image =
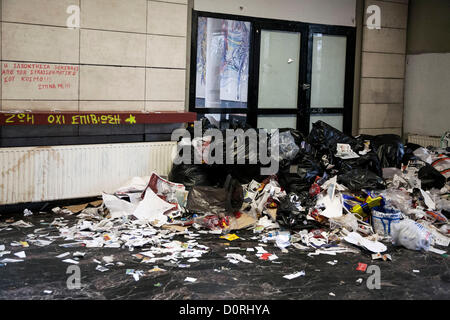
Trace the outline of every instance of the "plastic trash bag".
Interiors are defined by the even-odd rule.
[[[347,172],[344,174],[338,176],[338,183],[342,184],[348,188],[349,190],[354,192],[359,191],[362,189],[377,190],[381,190],[386,188],[385,183],[383,179],[367,169],[362,169],[358,168]]]
[[[281,132],[279,135],[279,153],[280,161],[283,160],[294,160],[294,159],[299,151],[300,150],[298,145],[296,144],[295,140],[290,131],[284,131],[286,132]]]
[[[386,134],[382,135],[378,135],[371,141],[371,145],[377,154],[381,164],[381,168],[390,167],[395,167],[400,168],[405,151],[404,150],[404,146],[401,137],[397,135],[391,134]]]
[[[180,164],[178,165],[173,165],[168,177],[170,181],[177,183],[183,184],[186,188],[188,190],[195,186],[213,186],[215,183],[209,178],[208,169],[207,165],[191,164]]]
[[[278,207],[277,214],[277,221],[279,225],[292,230],[314,229],[320,227],[320,224],[318,222],[311,220],[307,220],[306,213],[308,212],[301,209],[303,209],[301,204],[300,197],[294,193],[290,193],[289,195],[281,199]]]
[[[352,170],[358,168],[363,169],[367,169],[379,176],[382,176],[382,170],[380,162],[378,158],[377,154],[372,151],[355,159],[350,159],[346,160],[340,159],[337,160],[337,167],[340,173],[344,173]]]
[[[199,214],[215,215],[222,217],[229,215],[240,210],[243,203],[243,188],[237,181],[230,176],[228,176],[223,188],[217,188],[205,186],[196,186],[191,189],[188,195],[186,208],[189,212]]]
[[[360,148],[357,148],[359,142],[354,138],[345,134],[322,121],[318,121],[313,124],[313,127],[306,141],[317,150],[318,154],[323,155],[329,155],[330,159],[333,158],[334,154],[336,151],[337,143],[345,144],[349,144],[354,151],[358,152]]]
[[[397,246],[403,246],[411,250],[423,250],[428,251],[430,247],[432,241],[433,235],[422,225],[414,221],[409,219],[405,219],[398,223],[392,225],[391,229],[392,243]]]
[[[414,156],[427,163],[430,164],[432,163],[432,158],[431,153],[425,148],[421,147],[413,151]]]
[[[386,206],[393,207],[399,210],[403,213],[409,215],[411,210],[413,209],[413,205],[412,198],[409,193],[405,190],[398,189],[394,188],[389,188],[384,191],[381,194],[385,200]]]
[[[405,151],[402,162],[403,165],[407,165],[409,161],[414,160],[418,159],[417,158],[414,154],[414,151],[421,147],[420,145],[412,143],[406,143],[404,147],[404,151]]]
[[[220,174],[220,181],[223,183],[227,175],[231,175],[242,184],[246,184],[255,179],[259,181],[262,180],[261,174],[261,169],[262,165],[259,161],[258,152],[257,148],[254,149],[250,148],[248,139],[240,140],[240,137],[235,137],[233,150],[228,150],[226,142],[223,145],[224,148],[223,153],[224,158],[223,161],[224,165],[212,165],[214,174]],[[233,164],[226,165],[226,155],[231,153]],[[241,157],[244,159],[244,164],[238,164],[238,158]],[[255,142],[259,145],[259,139]],[[225,132],[223,132],[224,136],[225,138]]]
[[[447,179],[449,179],[450,177],[450,157],[444,154],[439,154],[441,155],[434,156],[432,157],[432,161],[431,165],[438,171]]]
[[[291,192],[300,193],[303,191],[308,191],[311,185],[315,180],[317,176],[323,176],[323,170],[320,164],[316,162],[314,158],[309,155],[304,155],[299,161],[293,162],[290,166],[280,169],[279,180],[280,185],[289,193]]]
[[[423,190],[429,190],[433,188],[441,189],[445,185],[446,181],[446,178],[438,171],[432,166],[428,164],[427,164],[421,168],[418,173],[418,178],[419,178],[421,182],[421,186]]]
[[[355,216],[354,214],[350,213],[343,215],[340,217],[331,218],[329,219],[330,225],[330,229],[341,228],[345,228],[349,231],[351,232],[355,231],[355,233],[358,229],[358,220]]]

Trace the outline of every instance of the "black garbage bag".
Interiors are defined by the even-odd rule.
[[[282,226],[288,229],[293,230],[313,229],[321,227],[319,223],[311,220],[307,220],[307,211],[299,211],[295,203],[300,201],[300,197],[294,193],[290,193],[290,194],[280,200],[278,207],[277,214],[277,222]],[[302,201],[301,203],[302,207],[304,205]]]
[[[325,155],[329,156],[329,160],[333,158],[336,152],[336,148],[338,143],[345,144],[349,144],[354,152],[358,152],[356,151],[362,150],[363,146],[358,140],[353,137],[347,135],[338,130],[322,121],[318,121],[313,124],[313,127],[309,135],[308,134],[307,142],[316,149],[319,155]]]
[[[382,135],[378,135],[371,141],[371,145],[373,149],[377,154],[381,164],[382,168],[394,167],[401,168],[401,166],[404,154],[404,146],[401,137],[397,135],[393,134],[386,134]]]
[[[280,186],[284,188],[288,193],[294,192],[295,193],[300,193],[303,191],[308,191],[311,185],[315,180],[317,176],[323,176],[323,170],[320,164],[311,156],[307,154],[303,154],[302,158],[288,166],[280,169],[279,176],[279,180]]]
[[[209,129],[219,129],[216,125],[211,122],[208,118],[204,117],[197,121],[201,122],[202,132],[202,134]],[[192,139],[195,137],[194,134],[194,123],[190,123],[188,127],[187,126],[187,130],[190,134]]]
[[[403,157],[402,162],[403,165],[407,165],[409,161],[415,160],[419,159],[414,155],[414,151],[421,147],[420,145],[412,143],[406,143],[404,147],[404,152],[405,152]]]
[[[440,189],[444,186],[446,182],[446,178],[437,170],[432,166],[428,164],[425,164],[418,172],[418,177],[421,181],[421,186],[423,190],[428,190],[434,188]]]
[[[367,169],[379,176],[382,176],[382,170],[380,162],[378,157],[375,152],[371,151],[366,154],[367,155],[362,155],[358,158],[352,159],[337,159],[337,168],[341,174],[342,174],[357,168],[363,169]]]
[[[170,181],[183,184],[186,188],[188,190],[195,186],[211,186],[216,185],[216,181],[210,178],[210,169],[207,165],[201,164],[182,164],[176,165],[174,164],[170,172],[168,177]]]
[[[361,189],[378,190],[385,189],[386,187],[384,180],[371,171],[367,169],[358,168],[349,171],[344,174],[338,176],[338,183],[342,184],[348,188],[351,192],[361,191]]]
[[[230,175],[242,184],[248,184],[252,179],[259,180],[260,174],[261,164],[258,157],[258,136],[255,134],[255,141],[250,141],[244,137],[239,136],[233,138],[233,148],[227,144],[226,133],[227,132],[223,131],[223,159],[222,164],[212,164],[213,169],[212,174],[217,175],[223,183],[227,175]],[[231,156],[232,164],[227,164],[227,155]],[[254,148],[250,148],[250,143],[254,143]],[[244,130],[244,134],[247,128],[234,128]],[[237,160],[243,160],[242,164]]]
[[[190,212],[200,214],[215,215],[222,217],[229,215],[240,210],[243,204],[244,192],[241,184],[230,176],[228,176],[223,188],[218,188],[203,186],[196,186],[191,189],[188,195],[186,209]]]

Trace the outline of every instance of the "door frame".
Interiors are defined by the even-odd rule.
[[[297,129],[307,136],[309,132],[310,114],[343,113],[343,132],[351,135],[352,127],[352,119],[355,63],[356,37],[356,27],[336,26],[331,25],[315,24],[293,21],[262,18],[238,15],[192,10],[191,47],[189,86],[189,111],[199,114],[246,114],[246,120],[252,127],[257,128],[257,116],[263,114],[280,115],[297,114]],[[252,23],[250,35],[247,108],[201,108],[195,106],[196,96],[197,52],[197,33],[199,17],[207,17],[221,19],[238,20]],[[258,109],[259,72],[261,35],[261,29],[294,32],[301,32],[301,40],[299,74],[299,84],[297,109]],[[311,86],[312,55],[313,33],[320,33],[328,35],[342,35],[347,37],[346,66],[344,92],[344,108],[316,108],[312,111],[310,107],[311,89],[303,90],[303,84]]]

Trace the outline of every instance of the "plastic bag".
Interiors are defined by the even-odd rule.
[[[400,222],[402,218],[402,213],[398,210],[393,208],[385,207],[375,207],[372,211],[372,224],[374,228],[374,231],[378,234],[386,237],[391,235],[392,226],[395,224]]]
[[[381,168],[391,167],[395,167],[400,168],[405,151],[404,150],[404,146],[400,136],[392,134],[385,134],[383,135],[378,135],[371,141],[371,145],[377,154],[381,164]]]
[[[350,213],[346,214],[341,216],[342,217],[337,217],[329,219],[330,225],[330,229],[340,228],[344,227],[345,228],[349,231],[351,232],[355,231],[355,233],[358,229],[358,220],[355,216],[354,214]]]
[[[421,147],[417,149],[412,153],[416,156],[416,157],[425,162],[429,164],[433,163],[432,162],[432,158],[430,152],[425,148]]]
[[[411,196],[407,191],[401,190],[394,188],[390,188],[381,193],[381,194],[385,200],[385,204],[389,207],[393,207],[399,210],[405,214],[411,214],[412,206],[413,205]]]
[[[411,250],[423,250],[428,251],[430,247],[432,241],[433,235],[422,225],[410,219],[406,219],[398,223],[392,225],[391,233],[392,239],[392,243],[397,246],[401,245]]]
[[[438,171],[432,166],[428,164],[427,164],[421,168],[418,173],[418,177],[421,181],[421,186],[423,190],[428,190],[434,188],[440,189],[444,186],[446,182],[446,178]]]
[[[243,188],[236,180],[228,176],[223,188],[218,188],[203,186],[197,186],[192,188],[188,195],[186,209],[192,213],[203,214],[213,214],[222,217],[231,214],[240,210],[243,203]]]
[[[190,164],[180,164],[178,165],[173,165],[168,177],[170,181],[177,183],[183,184],[186,188],[188,190],[195,186],[212,186],[216,184],[210,180],[208,172],[208,168],[206,165]]]
[[[280,200],[277,212],[277,220],[280,225],[286,228],[293,230],[313,229],[321,226],[317,221],[307,220],[306,215],[307,211],[301,210],[305,208],[303,208],[302,203],[299,196],[294,193],[292,193]]]
[[[450,157],[444,154],[440,154],[440,155],[432,157],[432,161],[431,165],[438,171],[447,179],[449,179],[450,177]]]
[[[313,124],[313,127],[307,139],[308,143],[315,148],[320,156],[324,155],[328,155],[331,160],[334,156],[335,151],[336,152],[337,143],[349,144],[356,153],[361,148],[357,148],[358,142],[355,138],[349,136],[336,129],[322,121],[318,121]]]
[[[404,147],[405,154],[404,154],[402,162],[403,165],[407,165],[409,161],[414,160],[418,159],[417,158],[414,154],[414,151],[421,147],[420,145],[412,143],[407,143]]]
[[[292,192],[299,193],[303,191],[309,191],[310,186],[313,184],[317,176],[323,176],[323,170],[319,164],[309,155],[304,155],[299,161],[293,162],[290,166],[282,168],[279,175],[279,183],[288,193]]]
[[[344,173],[352,170],[358,168],[363,169],[367,169],[379,176],[382,176],[382,169],[377,155],[373,151],[363,155],[358,158],[345,160],[341,159],[337,159],[337,167],[340,173]]]
[[[385,189],[386,187],[383,179],[367,169],[362,169],[358,168],[347,172],[347,173],[338,176],[338,183],[342,184],[347,187],[351,191],[360,191],[361,189],[378,190]]]
[[[293,160],[296,156],[299,151],[299,147],[296,143],[295,140],[290,131],[286,131],[279,134],[279,149],[280,147],[279,153],[280,161],[283,160]]]

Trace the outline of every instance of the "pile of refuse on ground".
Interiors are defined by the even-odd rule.
[[[413,250],[431,251],[443,256],[450,242],[450,185],[448,181],[450,170],[449,148],[424,147],[410,143],[404,144],[399,136],[386,134],[377,136],[361,135],[357,137],[349,136],[318,120],[307,137],[292,129],[279,130],[279,170],[277,175],[260,176],[261,164],[175,164],[166,180],[154,172],[147,178],[136,177],[112,194],[103,194],[102,202],[77,208],[54,208],[53,213],[77,213],[77,224],[69,228],[59,217],[52,223],[59,228],[60,236],[70,242],[65,247],[76,246],[139,249],[139,253],[132,255],[144,263],[157,263],[161,260],[176,263],[183,258],[189,258],[189,262],[195,263],[209,248],[198,243],[200,233],[213,233],[224,239],[232,241],[239,238],[233,231],[247,229],[253,231],[254,237],[264,243],[271,242],[283,252],[291,248],[308,252],[308,256],[349,252],[371,254],[373,259],[393,260],[386,245],[391,244]],[[232,263],[252,263],[246,255],[230,253],[225,257]],[[254,254],[262,260],[275,260],[277,256],[268,252],[261,245]],[[27,241],[48,241],[35,234]],[[184,235],[188,242],[173,240],[174,235]],[[253,157],[249,148],[245,148],[245,159]],[[140,272],[132,270],[133,278],[139,279]],[[98,263],[101,272],[108,269]],[[208,122],[204,129],[214,127]]]

